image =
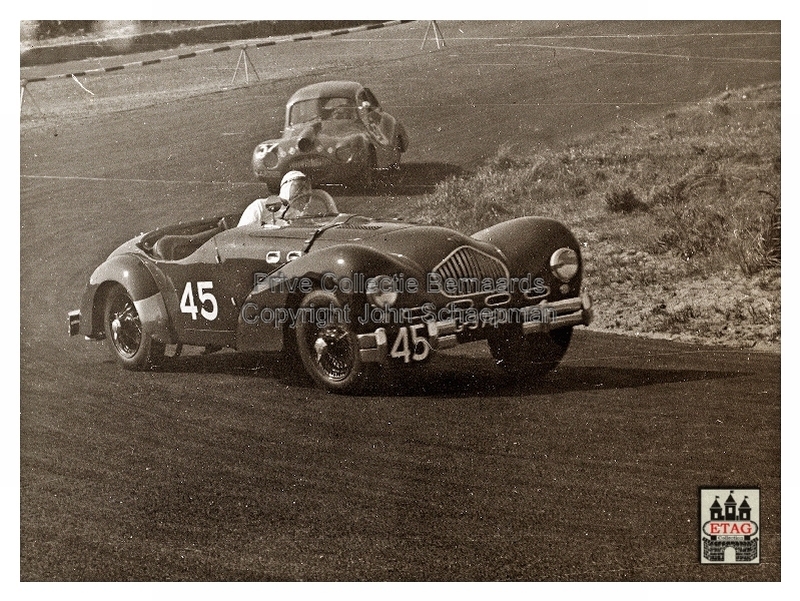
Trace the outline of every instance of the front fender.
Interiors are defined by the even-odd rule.
[[[297,148],[302,152],[309,152],[313,149],[321,128],[321,123],[319,120],[308,125],[301,130],[297,136],[296,143]]]
[[[579,260],[579,271],[573,284],[580,288],[583,268],[580,246],[576,238],[566,226],[557,220],[540,217],[526,216],[500,223],[475,233],[471,238],[490,243],[499,249],[505,256],[511,275],[542,274],[550,274],[549,261],[553,252],[559,248],[566,247],[576,250]]]
[[[292,318],[284,309],[294,309],[298,307],[302,298],[312,290],[323,289],[333,293],[344,306],[350,306],[353,315],[358,314],[366,301],[366,280],[377,275],[391,275],[400,273],[423,281],[424,275],[415,263],[395,255],[388,255],[367,247],[350,244],[342,244],[312,252],[288,263],[257,285],[242,305],[237,327],[237,349],[242,350],[278,351],[284,347],[284,336],[292,330],[292,324],[285,321],[277,323],[271,319],[277,317]]]
[[[168,315],[161,292],[150,270],[142,258],[132,254],[122,254],[112,256],[95,270],[91,276],[81,304],[81,334],[92,339],[102,339],[105,335],[103,317],[107,293],[115,286],[122,286],[131,297],[139,315],[144,333],[166,344],[173,341]]]

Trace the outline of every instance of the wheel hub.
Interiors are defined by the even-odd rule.
[[[329,327],[319,332],[313,343],[313,347],[318,367],[332,379],[343,379],[349,374],[352,367],[352,350],[350,341],[347,336],[347,331],[341,328]]]
[[[120,352],[128,356],[133,356],[137,352],[141,342],[141,327],[138,317],[132,305],[126,303],[121,309],[113,314],[110,322],[110,326],[113,342]]]

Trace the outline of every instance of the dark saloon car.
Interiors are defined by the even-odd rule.
[[[285,122],[281,137],[261,142],[255,149],[252,156],[252,166],[255,176],[275,190],[284,174],[291,170],[299,170],[311,176],[316,184],[338,183],[364,189],[372,187],[376,172],[396,169],[409,143],[405,129],[399,121],[383,109],[372,91],[358,83],[349,81],[326,81],[301,88],[291,96],[286,105]]]

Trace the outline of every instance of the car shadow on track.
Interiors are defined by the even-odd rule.
[[[575,392],[639,388],[653,385],[733,378],[747,376],[744,372],[695,369],[667,369],[574,365],[566,362],[551,372],[535,380],[518,379],[511,376],[485,358],[455,356],[446,358],[438,357],[425,364],[381,370],[360,396],[386,396],[455,398],[477,396],[519,397],[529,395],[542,396]],[[301,389],[316,387],[296,362],[278,353],[253,353],[222,352],[209,355],[167,357],[159,368],[159,372],[180,374],[201,373],[265,379]]]
[[[413,378],[403,377],[401,369],[390,375],[371,391],[366,393],[405,396],[464,397],[473,396],[497,396],[501,397],[542,396],[587,391],[614,390],[645,387],[654,385],[741,377],[746,373],[684,369],[621,368],[574,366],[566,364],[547,374],[536,379],[518,379],[497,368],[487,368],[485,362],[474,361],[473,365],[464,365],[456,370],[450,366],[431,366],[416,372]]]

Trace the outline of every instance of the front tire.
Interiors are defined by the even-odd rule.
[[[394,150],[393,148],[394,155],[393,160],[389,166],[389,167],[392,172],[396,172],[400,170],[400,166],[402,155],[405,150],[403,143],[400,137],[395,138]]]
[[[333,294],[323,291],[314,291],[305,296],[300,305],[302,317],[296,325],[296,336],[297,350],[306,371],[317,384],[330,391],[342,393],[354,393],[360,391],[368,380],[369,366],[362,361],[360,356],[357,336],[350,322],[343,319],[344,313],[330,309],[342,309],[341,304]]]
[[[503,330],[499,331],[488,339],[489,346],[493,357],[498,365],[510,374],[520,379],[531,379],[539,377],[556,368],[568,349],[572,335],[572,327],[555,329],[551,332],[531,334],[524,336],[517,330]]]
[[[354,187],[359,190],[364,191],[370,190],[373,186],[375,182],[375,172],[377,168],[377,160],[375,150],[374,148],[370,147],[368,156],[359,173],[354,183]]]
[[[125,289],[120,286],[115,286],[107,295],[103,314],[105,335],[111,353],[115,360],[125,369],[136,370],[145,370],[156,366],[163,360],[165,345],[143,332],[141,321],[132,299]]]

